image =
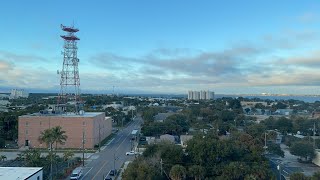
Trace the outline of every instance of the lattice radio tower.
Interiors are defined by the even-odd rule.
[[[58,70],[58,72],[61,76],[60,80],[60,84],[61,88],[57,103],[58,105],[58,111],[63,112],[67,112],[67,102],[70,101],[74,103],[74,110],[76,114],[79,114],[81,109],[80,88],[80,82],[78,66],[79,60],[77,56],[77,40],[81,40],[74,34],[80,30],[73,27],[74,26],[69,27],[61,25],[62,30],[68,34],[60,36],[64,39],[63,65],[60,74]]]

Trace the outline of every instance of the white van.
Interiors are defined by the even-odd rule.
[[[77,167],[77,168],[73,170],[71,175],[70,178],[72,180],[76,180],[80,179],[80,178],[82,175],[82,167]]]

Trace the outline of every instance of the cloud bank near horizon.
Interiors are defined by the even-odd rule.
[[[272,93],[303,94],[319,94],[318,89],[320,82],[320,34],[312,25],[320,22],[319,15],[312,12],[306,12],[294,18],[294,24],[300,27],[286,27],[283,30],[266,34],[262,34],[257,38],[253,40],[246,39],[231,43],[224,46],[218,44],[216,48],[209,49],[204,46],[196,48],[186,46],[176,48],[161,46],[152,50],[142,50],[141,55],[126,53],[119,53],[98,49],[79,49],[79,52],[86,51],[85,56],[80,57],[80,70],[81,88],[83,92],[111,92],[114,85],[117,91],[122,93],[129,92],[133,93],[137,92],[164,93],[184,93],[188,90],[211,90],[221,94]],[[38,53],[37,48],[42,47],[42,44],[32,45],[33,52],[27,53],[17,52],[10,50],[0,49],[0,91],[12,88],[21,88],[49,92],[59,92],[59,77],[56,72],[62,66],[62,57],[51,57]]]

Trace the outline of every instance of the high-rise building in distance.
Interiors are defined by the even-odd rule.
[[[13,89],[12,88],[11,93],[9,97],[11,99],[16,99],[21,97],[24,98],[28,98],[29,94],[26,90],[22,89]]]
[[[207,100],[214,99],[214,92],[207,90],[209,91],[200,90],[202,91],[195,91],[189,90],[188,93],[188,100]]]

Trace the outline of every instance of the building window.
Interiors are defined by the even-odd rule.
[[[83,126],[87,125],[86,124],[85,120],[84,122],[83,120]]]
[[[37,176],[37,180],[40,180],[40,178],[41,177]]]
[[[27,128],[25,132],[26,134],[27,135],[28,135],[28,131]]]
[[[40,121],[40,126],[42,126],[42,121]]]
[[[27,127],[29,125],[28,121],[26,121],[25,124]]]

